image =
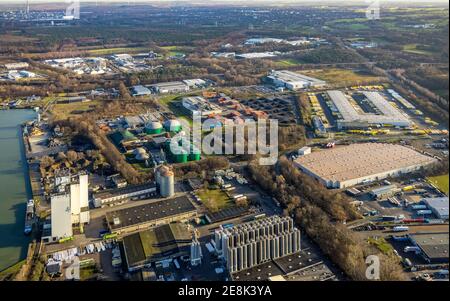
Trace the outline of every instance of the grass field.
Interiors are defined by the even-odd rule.
[[[281,67],[287,67],[296,66],[301,64],[300,62],[294,59],[283,59],[285,60],[276,61],[276,64],[280,66]]]
[[[406,52],[415,54],[428,55],[432,55],[432,53],[428,51],[424,50],[417,49],[418,44],[407,44],[403,46],[403,51]]]
[[[339,69],[333,68],[331,69],[326,69],[306,70],[301,73],[324,80],[331,84],[356,85],[363,83],[377,83],[380,81],[380,77],[375,76],[367,74],[364,74],[360,72],[351,70],[343,69]]]
[[[114,48],[96,49],[88,50],[89,53],[93,55],[108,55],[112,54],[129,53],[137,53],[142,52],[149,51],[149,49],[144,47],[122,47],[118,48]]]
[[[202,189],[197,192],[198,197],[202,200],[201,201],[210,211],[215,212],[234,206],[234,203],[228,197],[224,192],[218,189],[217,190],[207,189]]]
[[[449,195],[449,174],[444,175],[432,177],[429,177],[428,180],[436,186],[443,192],[447,195]]]
[[[180,55],[184,55],[184,53],[180,51],[178,46],[165,46],[160,48],[167,50],[169,52],[166,55],[166,57],[170,57]]]
[[[71,116],[74,116],[79,114],[83,112],[86,112],[94,108],[102,102],[94,100],[92,101],[86,102],[82,102],[63,104],[56,104],[52,107],[51,111],[57,118],[61,119],[65,119]]]

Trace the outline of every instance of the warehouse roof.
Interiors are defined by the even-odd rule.
[[[425,165],[435,162],[435,159],[419,153],[409,148],[399,145],[379,143],[363,143],[361,144],[354,144],[347,146],[343,146],[332,149],[315,152],[298,158],[294,161],[303,169],[306,169],[322,179],[329,181],[343,181],[361,178],[368,176],[409,167]]]
[[[408,126],[411,124],[410,120],[397,109],[392,106],[383,96],[377,92],[371,92],[365,91],[361,93],[377,108],[380,114],[370,113],[359,113],[356,109],[350,102],[346,95],[342,91],[336,90],[326,91],[329,97],[338,110],[342,117],[342,121],[347,122],[359,121],[366,122],[373,124],[396,124],[404,126]]]
[[[189,246],[191,242],[191,234],[186,225],[178,223],[173,224],[168,224],[144,231],[126,236],[123,238],[124,248],[126,252],[127,262],[130,266],[146,261],[151,261],[159,259],[164,256],[179,252],[181,248]]]
[[[155,183],[145,183],[147,184],[130,185],[121,188],[109,189],[101,191],[98,192],[94,194],[94,198],[97,199],[105,199],[126,194],[134,193],[140,191],[151,189],[155,189],[156,187]]]
[[[427,206],[431,209],[432,209],[436,212],[437,212],[440,217],[448,217],[449,213],[449,198],[447,197],[440,197],[436,198],[426,198],[422,200],[427,204]]]
[[[282,70],[278,71],[273,71],[269,76],[269,78],[280,80],[286,82],[292,83],[293,82],[300,82],[304,81],[309,82],[313,84],[325,84],[325,81],[307,76],[305,75],[290,71],[286,70]]]
[[[159,201],[134,207],[127,208],[106,213],[106,219],[112,230],[149,222],[177,215],[195,211],[195,208],[186,196],[178,197],[177,198]]]
[[[184,82],[180,81],[176,81],[172,82],[168,82],[158,83],[154,85],[155,87],[162,88],[186,88],[187,86]]]
[[[420,233],[410,234],[409,236],[429,259],[432,260],[447,259],[448,262],[449,254],[449,232],[443,233]]]

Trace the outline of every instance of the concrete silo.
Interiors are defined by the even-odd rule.
[[[162,166],[157,169],[156,176],[156,180],[159,187],[161,196],[166,198],[169,197],[173,196],[175,193],[174,185],[175,183],[174,175],[173,171],[168,167],[166,166]]]

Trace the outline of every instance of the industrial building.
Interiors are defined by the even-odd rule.
[[[72,225],[86,224],[90,222],[89,202],[88,193],[88,174],[80,174],[73,176],[66,174],[55,179],[56,188],[59,192],[51,196],[51,236],[45,237],[44,241],[56,241],[63,238],[67,238],[72,236]]]
[[[187,80],[183,80],[182,82],[187,85],[190,89],[193,89],[205,87],[207,86],[207,82],[205,80],[201,79],[189,79]]]
[[[167,166],[160,166],[156,171],[155,176],[156,174],[156,183],[158,184],[160,193],[162,197],[167,198],[167,197],[171,197],[175,194],[174,185],[175,182],[174,177],[174,172]]]
[[[131,88],[132,96],[138,97],[136,96],[144,96],[151,95],[151,91],[147,87],[140,85],[136,85],[138,86],[134,86]]]
[[[351,104],[349,97],[341,91],[337,90],[327,91],[326,93],[333,104],[332,110],[337,116],[337,121],[336,123],[339,130],[350,128],[366,128],[372,126],[385,126],[406,127],[410,127],[412,124],[408,117],[403,114],[397,109],[392,106],[380,93],[376,92],[363,91],[362,93],[365,98],[364,100],[368,107],[370,107],[371,112],[365,111],[360,107],[355,107],[355,104]]]
[[[155,90],[156,92],[161,94],[170,93],[174,93],[185,92],[189,91],[189,87],[184,83],[180,81],[177,81],[173,82],[159,83],[152,86]]]
[[[192,233],[186,225],[179,223],[172,223],[159,226],[151,229],[128,235],[123,238],[123,245],[124,255],[129,272],[138,270],[151,263],[163,260],[169,260],[181,256],[186,256],[190,254],[192,238]]]
[[[407,109],[411,110],[415,110],[416,108],[416,107],[400,95],[399,93],[392,89],[387,89],[387,92],[389,92],[393,98],[399,102]]]
[[[409,239],[414,245],[420,249],[422,257],[429,263],[449,263],[449,232],[444,233],[422,233],[408,234]]]
[[[422,200],[438,219],[449,219],[449,198],[447,197],[439,197],[435,198],[426,198],[422,199]]]
[[[436,159],[419,153],[407,147],[399,145],[380,143],[363,143],[361,144],[354,144],[316,152],[300,157],[294,160],[294,164],[305,173],[315,178],[329,188],[344,188],[373,181],[381,180],[385,178],[398,176],[403,174],[421,170],[423,167],[436,162]]]
[[[96,208],[112,205],[125,202],[129,200],[141,199],[150,197],[156,195],[157,191],[157,186],[153,183],[146,183],[148,184],[130,185],[120,188],[104,190],[96,193],[93,197],[93,203]]]
[[[51,199],[51,226],[50,237],[42,237],[44,242],[50,242],[57,241],[62,238],[72,237],[73,233],[72,228],[71,211],[70,200],[70,196],[64,193],[64,194],[53,195]]]
[[[292,254],[300,251],[300,231],[294,227],[294,223],[291,217],[270,216],[270,217],[237,225],[230,228],[216,230],[214,238],[215,246],[219,256],[223,257],[226,262],[227,267],[230,274],[257,266],[266,262]]]
[[[371,196],[375,199],[380,199],[390,197],[397,193],[401,191],[402,190],[395,185],[385,185],[387,186],[382,186],[374,189],[370,191],[370,196]]]
[[[29,67],[29,64],[25,62],[19,62],[15,63],[10,63],[4,64],[5,68],[9,70],[15,70],[24,69]]]
[[[106,213],[107,224],[111,231],[120,234],[133,232],[150,228],[160,225],[179,221],[190,220],[196,217],[197,213],[196,209],[186,196],[158,201],[138,206],[118,210]]]
[[[326,83],[325,81],[314,78],[304,75],[290,71],[284,70],[279,71],[272,71],[266,78],[273,84],[278,87],[282,87],[286,88],[290,90],[295,90],[304,89],[312,87],[320,87],[325,85]]]
[[[222,109],[216,105],[209,102],[207,100],[200,96],[194,96],[192,97],[184,97],[182,100],[182,104],[185,109],[189,111],[194,115],[198,115],[204,117],[217,114],[218,115],[222,113]]]
[[[253,59],[268,58],[275,57],[280,53],[276,52],[253,52],[251,53],[247,53],[237,54],[236,53],[235,58],[240,59]]]

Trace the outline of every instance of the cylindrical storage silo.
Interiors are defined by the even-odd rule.
[[[174,174],[172,170],[171,170],[166,166],[161,166],[158,171],[159,175],[159,184],[160,192],[161,196],[166,198],[169,197],[173,196],[175,192],[174,189],[175,180],[174,179]]]

